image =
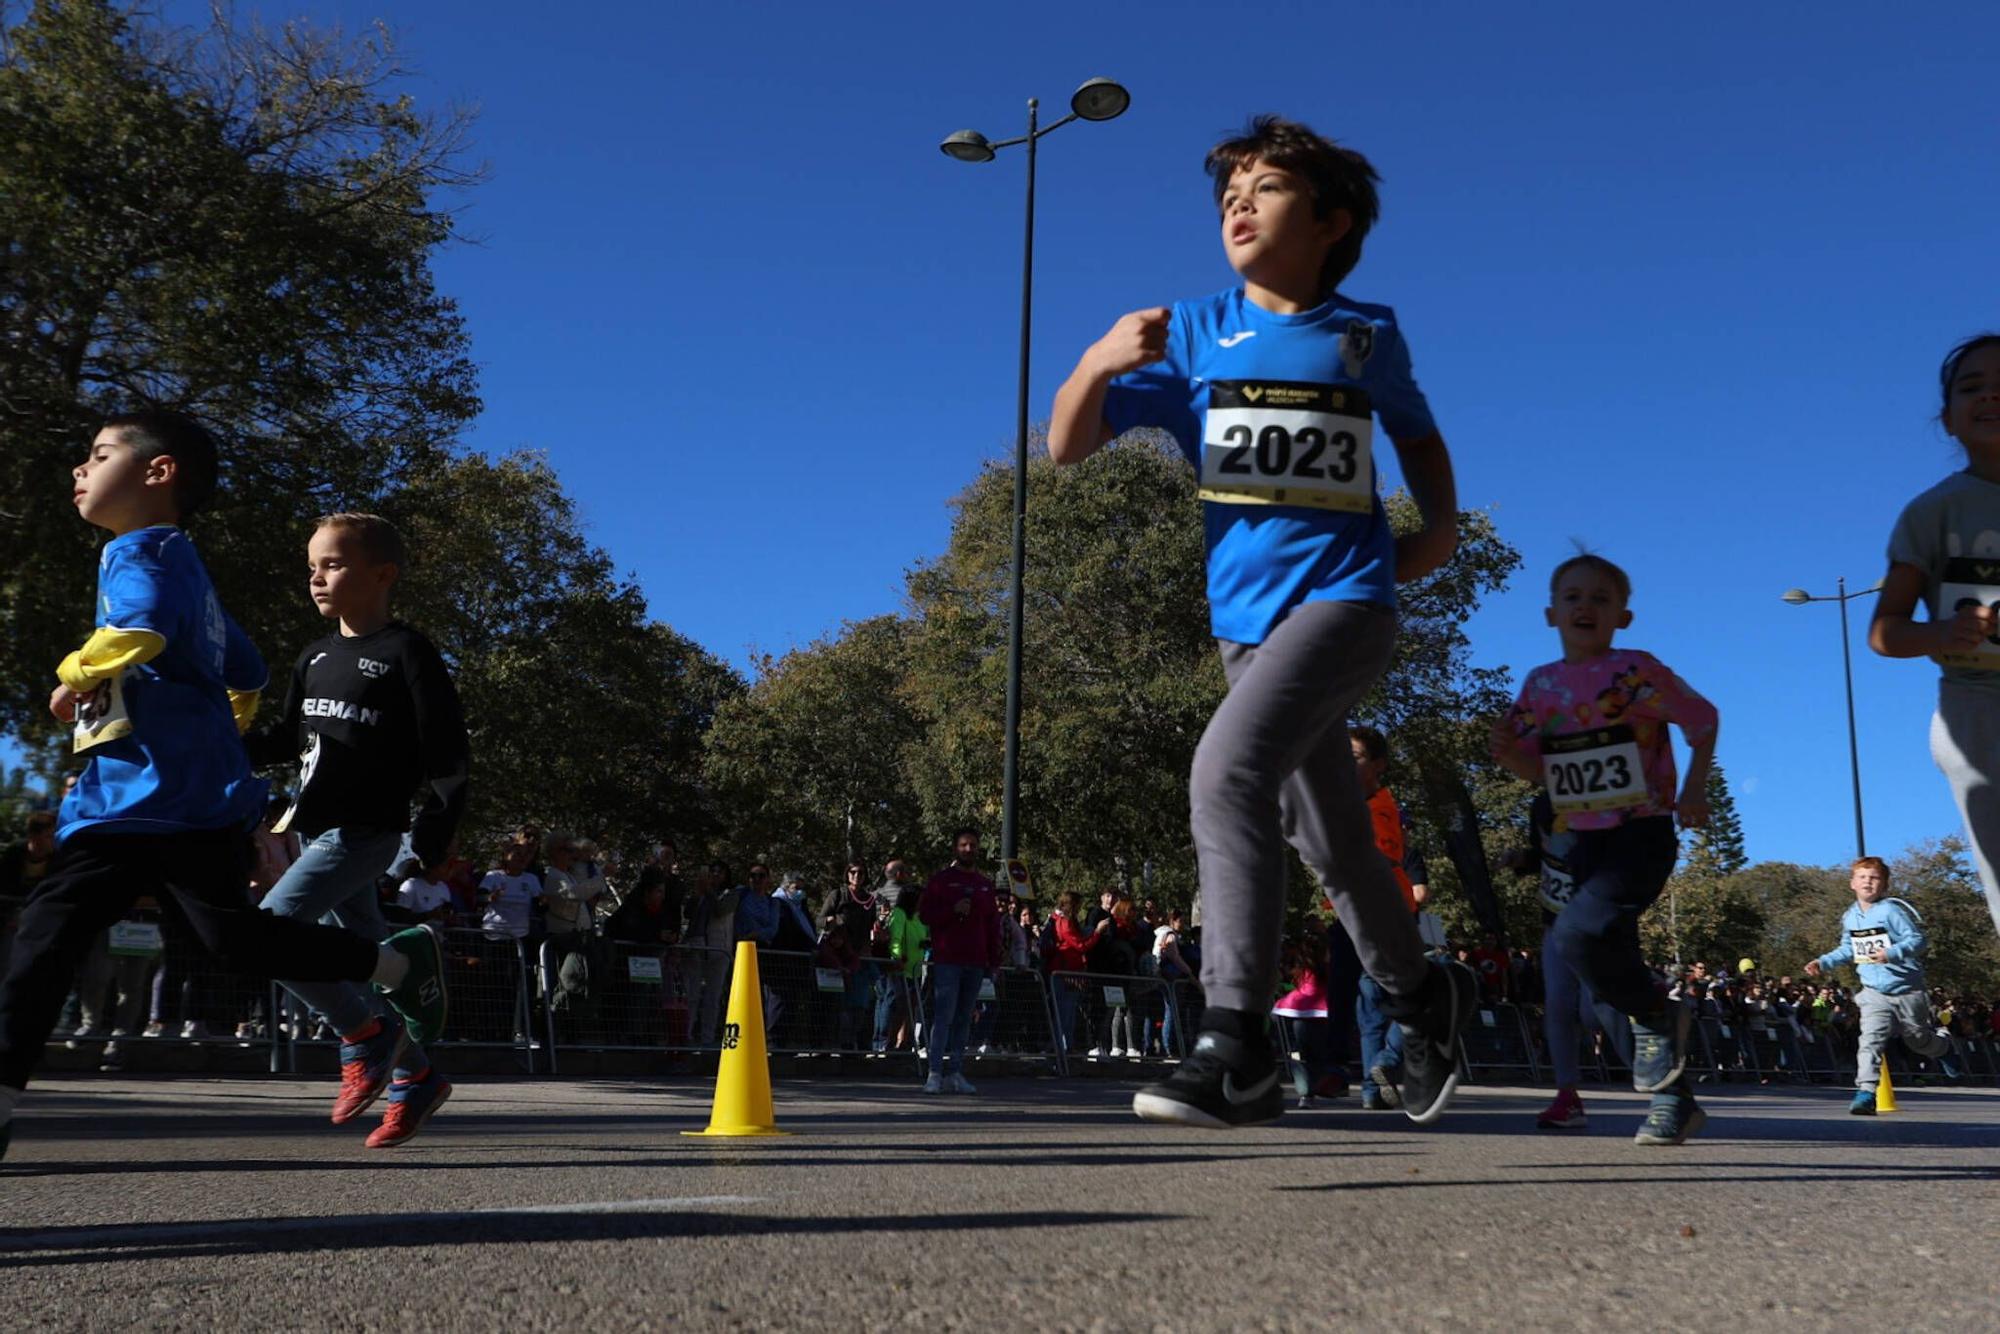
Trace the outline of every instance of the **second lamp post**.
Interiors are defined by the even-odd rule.
[[[947,137],[939,147],[949,156],[964,162],[991,162],[997,150],[1021,144],[1026,146],[1027,178],[1022,282],[1008,660],[1004,734],[1002,860],[1016,857],[1023,627],[1023,583],[1029,411],[1029,363],[1031,330],[1036,148],[1039,138],[1075,120],[1107,121],[1125,112],[1131,99],[1125,88],[1109,79],[1093,78],[1078,88],[1072,98],[1070,114],[1044,127],[1038,125],[1038,99],[1029,99],[1026,135],[993,143],[976,131],[962,130]]]

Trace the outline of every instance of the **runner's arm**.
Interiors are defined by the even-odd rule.
[[[1448,562],[1457,544],[1457,516],[1455,479],[1449,452],[1441,435],[1435,433],[1409,441],[1393,440],[1406,485],[1418,509],[1423,524],[1417,532],[1400,535],[1395,540],[1395,579],[1400,583],[1423,577]]]
[[[1976,649],[1995,629],[1994,612],[1986,607],[1967,607],[1945,621],[1916,621],[1914,614],[1924,592],[1925,573],[1914,565],[1898,561],[1892,562],[1882,584],[1869,629],[1868,644],[1878,655],[1895,658],[1911,658]]]
[[[1105,392],[1117,376],[1165,358],[1171,311],[1163,307],[1132,312],[1120,318],[1103,337],[1086,349],[1073,372],[1056,394],[1048,435],[1048,451],[1057,464],[1078,464],[1116,437],[1104,415]]]

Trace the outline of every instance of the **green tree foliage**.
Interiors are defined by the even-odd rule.
[[[1712,765],[1704,788],[1710,807],[1708,827],[1689,833],[1682,869],[1686,875],[1713,878],[1725,877],[1740,871],[1748,864],[1741,821],[1722,764],[1718,761]]]
[[[1764,907],[1753,888],[1739,876],[1718,878],[1677,874],[1670,878],[1666,890],[1641,920],[1642,944],[1648,959],[1661,963],[1702,959],[1732,971],[1741,957],[1761,958],[1767,924]]]
[[[819,874],[860,856],[875,866],[897,854],[928,864],[943,840],[926,836],[907,765],[924,732],[903,694],[911,634],[908,623],[893,615],[847,624],[839,634],[758,664],[755,685],[721,706],[706,739],[705,773],[737,847]]]
[[[700,780],[700,744],[720,706],[744,688],[738,673],[668,627],[648,619],[643,596],[586,537],[556,475],[539,455],[517,454],[496,462],[474,456],[434,465],[385,500],[385,511],[407,533],[415,559],[398,596],[398,612],[431,635],[454,670],[472,734],[474,771],[465,845],[468,855],[483,855],[497,833],[525,820],[611,838],[629,851],[664,834],[696,842],[716,828],[716,813]]]
[[[0,727],[50,731],[41,707],[54,663],[87,633],[94,533],[74,517],[66,475],[106,412],[135,404],[185,408],[214,426],[225,442],[223,501],[193,528],[226,603],[260,643],[287,642],[299,621],[296,548],[275,538],[330,508],[368,505],[441,455],[479,406],[459,313],[433,286],[428,256],[453,236],[453,217],[437,198],[471,180],[462,160],[467,117],[427,114],[394,89],[403,70],[384,35],[351,41],[294,24],[274,32],[216,21],[201,33],[174,33],[101,0],[39,0],[26,8],[0,0]]]
[[[1192,475],[1172,446],[1160,438],[1130,438],[1077,467],[1060,469],[1038,457],[1031,466],[1022,745],[1022,843],[1043,885],[1108,882],[1115,857],[1156,863],[1156,892],[1184,902],[1195,889],[1186,784],[1194,749],[1226,686],[1209,629],[1203,577],[1201,515]],[[911,766],[927,822],[937,833],[964,819],[997,826],[1000,809],[1007,586],[1010,554],[1011,472],[995,463],[960,495],[949,549],[910,576],[910,605],[917,627],[907,692],[927,732]],[[1460,553],[1443,571],[1404,589],[1400,642],[1389,675],[1356,714],[1386,727],[1411,761],[1475,768],[1485,759],[1462,719],[1499,710],[1507,701],[1505,672],[1472,667],[1463,626],[1485,594],[1502,586],[1520,559],[1481,513],[1460,516]],[[1420,785],[1398,793],[1422,820],[1428,799]],[[1389,501],[1393,522],[1413,523],[1414,509],[1400,494]],[[1295,873],[1294,911],[1309,906],[1310,881]]]
[[[1991,998],[2000,984],[2000,938],[1996,936],[1977,873],[1971,865],[1964,840],[1956,835],[1914,845],[1892,864],[1892,893],[1907,899],[1922,917],[1928,942],[1925,966],[1927,981],[1955,993]]]

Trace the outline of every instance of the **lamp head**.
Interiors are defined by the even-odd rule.
[[[995,152],[986,137],[974,130],[961,130],[950,135],[940,145],[941,151],[957,160],[967,162],[986,162],[994,159]]]
[[[1094,121],[1105,121],[1121,115],[1130,106],[1130,93],[1121,85],[1107,78],[1092,78],[1079,87],[1073,95],[1070,108],[1078,118]]]
[[[1788,604],[1795,605],[1805,605],[1812,600],[1811,596],[1802,589],[1794,588],[1787,591],[1781,595],[1781,600]]]

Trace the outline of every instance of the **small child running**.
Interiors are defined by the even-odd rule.
[[[1987,333],[1962,341],[1947,354],[1940,369],[1941,423],[1966,451],[1968,465],[1910,501],[1898,518],[1889,542],[1889,565],[1870,626],[1869,643],[1877,654],[1898,658],[1930,657],[1942,667],[1936,711],[1930,727],[1930,753],[1948,780],[1963,821],[1996,929],[2000,931],[2000,333]],[[1925,622],[1913,618],[1920,599],[1929,614]]]
[[[1556,919],[1549,941],[1599,998],[1632,1018],[1634,1088],[1654,1097],[1635,1142],[1646,1145],[1680,1144],[1699,1131],[1706,1119],[1684,1074],[1690,1018],[1686,1005],[1671,1001],[1645,962],[1639,939],[1639,917],[1661,894],[1677,860],[1676,813],[1684,827],[1702,828],[1709,816],[1705,787],[1717,737],[1718,716],[1715,708],[1648,652],[1613,648],[1614,637],[1632,621],[1629,575],[1607,559],[1585,552],[1562,562],[1552,574],[1547,623],[1558,630],[1564,657],[1530,672],[1512,709],[1493,725],[1493,753],[1499,764],[1547,790],[1559,827],[1576,833],[1569,864],[1575,891]],[[1677,794],[1668,724],[1679,725],[1691,749],[1688,773]]]
[[[1207,155],[1221,243],[1242,284],[1208,297],[1128,313],[1084,353],[1055,400],[1047,446],[1058,464],[1079,464],[1126,430],[1149,426],[1167,431],[1199,474],[1210,619],[1230,688],[1197,746],[1190,779],[1191,823],[1205,913],[1202,1034],[1175,1073],[1135,1095],[1134,1112],[1145,1119],[1222,1129],[1270,1122],[1285,1109],[1268,1008],[1278,989],[1288,841],[1328,889],[1366,970],[1385,989],[1384,1009],[1406,1028],[1401,1098],[1412,1121],[1437,1120],[1457,1087],[1457,1037],[1473,1006],[1472,979],[1459,966],[1431,962],[1386,861],[1378,854],[1352,762],[1346,717],[1388,668],[1396,634],[1396,585],[1441,567],[1455,548],[1457,509],[1450,454],[1411,371],[1408,348],[1393,310],[1340,292],[1379,210],[1375,172],[1366,158],[1295,123],[1266,115]],[[1422,517],[1418,530],[1396,536],[1377,492],[1372,440],[1379,416]]]
[[[308,593],[319,614],[337,625],[299,654],[278,719],[244,739],[252,761],[263,765],[299,760],[303,774],[297,800],[280,824],[308,840],[301,855],[265,895],[260,906],[282,916],[310,921],[328,919],[373,939],[389,936],[376,886],[377,876],[391,869],[407,839],[412,856],[392,868],[398,880],[443,867],[466,800],[470,749],[457,695],[441,655],[419,631],[391,617],[392,592],[409,560],[404,540],[395,526],[375,514],[343,513],[322,517],[307,545]],[[431,1065],[419,1034],[374,1008],[365,990],[348,982],[296,980],[283,985],[340,1033],[341,1084],[330,1114],[335,1126],[354,1119],[388,1089],[385,1119],[366,1139],[367,1148],[391,1147],[412,1138],[451,1094],[451,1086]],[[424,796],[413,825],[410,816],[412,793]]]
[[[1891,872],[1882,858],[1869,856],[1853,862],[1849,883],[1857,901],[1842,914],[1842,943],[1804,966],[1807,974],[1816,978],[1828,969],[1852,962],[1863,984],[1856,1000],[1861,1014],[1855,1095],[1848,1110],[1854,1115],[1874,1116],[1883,1050],[1895,1036],[1917,1055],[1942,1062],[1951,1054],[1951,1040],[1934,1015],[1927,992],[1922,961],[1928,946],[1920,915],[1907,901],[1889,896]]]
[[[198,423],[179,413],[149,410],[109,417],[72,473],[72,502],[83,520],[112,534],[99,559],[95,631],[59,665],[50,710],[74,729],[74,750],[88,760],[60,810],[55,859],[20,916],[0,991],[0,1157],[5,1153],[15,1108],[36,1065],[85,950],[143,895],[184,916],[203,946],[229,967],[257,976],[351,983],[374,982],[413,1029],[433,1032],[443,1021],[447,1000],[436,938],[422,926],[379,940],[254,909],[244,900],[253,860],[250,832],[265,808],[269,785],[253,777],[238,733],[254,713],[267,671],[254,646],[221,605],[200,557],[180,525],[214,498],[218,462],[215,441]]]

